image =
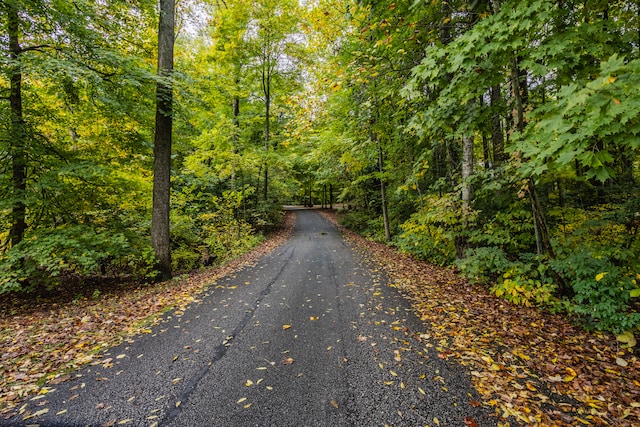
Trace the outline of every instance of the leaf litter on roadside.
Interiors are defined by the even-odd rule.
[[[105,292],[98,298],[82,298],[72,301],[44,301],[37,304],[31,301],[0,301],[0,345],[3,349],[0,358],[0,415],[6,418],[12,415],[24,400],[45,390],[44,384],[61,382],[70,378],[68,372],[90,363],[110,366],[112,362],[100,357],[100,353],[138,334],[153,334],[152,325],[158,322],[162,314],[170,310],[182,314],[198,295],[218,279],[254,262],[263,255],[271,251],[286,240],[292,229],[295,219],[294,215],[287,215],[282,230],[250,252],[221,266],[212,268],[194,275],[146,286],[135,286],[110,294]]]
[[[472,406],[486,406],[492,408],[505,426],[510,422],[550,426],[635,426],[640,425],[640,362],[631,345],[623,349],[613,336],[586,332],[574,326],[564,317],[543,312],[535,308],[515,306],[490,294],[485,288],[468,283],[449,269],[418,261],[383,244],[372,242],[339,226],[334,215],[323,215],[340,227],[347,240],[365,256],[383,266],[396,288],[408,297],[425,327],[424,333],[415,333],[413,337],[429,346],[435,345],[441,358],[456,361],[469,370],[474,386],[482,397],[483,402],[471,401]],[[464,424],[471,426],[478,425],[469,417]],[[620,342],[630,342],[632,337],[623,336]]]

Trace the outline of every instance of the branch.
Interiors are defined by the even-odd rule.
[[[43,48],[50,48],[53,46],[47,45],[35,45],[37,46],[32,46],[21,48],[20,49],[18,53],[22,53],[30,51],[42,51]]]

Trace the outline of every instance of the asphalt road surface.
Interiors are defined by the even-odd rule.
[[[0,421],[1,425],[81,426],[426,426],[463,426],[475,420],[480,427],[497,425],[484,408],[470,405],[476,398],[467,373],[453,362],[439,359],[435,344],[415,337],[426,330],[410,309],[408,302],[392,287],[387,286],[386,278],[349,247],[335,228],[313,210],[299,210],[292,239],[253,265],[215,283],[182,314],[169,313],[151,334],[140,335],[113,349],[101,359],[105,362],[79,370],[73,380],[54,386],[56,390],[27,402],[21,417]],[[24,420],[25,414],[37,415]]]

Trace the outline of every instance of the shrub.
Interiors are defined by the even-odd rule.
[[[84,225],[64,226],[47,232],[41,231],[36,235],[27,236],[24,240],[4,254],[0,261],[0,293],[15,291],[33,291],[39,286],[53,289],[59,282],[59,277],[64,271],[80,275],[89,275],[100,271],[104,263],[110,260],[122,259],[133,252],[126,238],[122,234],[107,232],[97,232],[91,227]]]
[[[441,198],[433,197],[426,198],[424,208],[415,213],[405,222],[401,225],[402,233],[395,238],[395,244],[403,251],[411,254],[420,259],[439,265],[449,265],[454,262],[456,255],[455,240],[456,232],[460,227],[460,211],[454,198],[445,196]]]
[[[575,294],[569,307],[570,312],[576,315],[587,329],[594,329],[619,333],[626,330],[630,330],[640,326],[640,313],[630,311],[631,299],[636,287],[634,278],[624,275],[621,270],[606,257],[595,255],[586,250],[574,250],[562,258],[550,262],[551,267],[565,280],[569,281]]]

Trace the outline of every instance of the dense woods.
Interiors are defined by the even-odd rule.
[[[639,327],[640,205],[638,158],[640,139],[640,3],[628,1],[394,1],[196,0],[176,4],[173,72],[158,62],[160,10],[155,1],[1,0],[0,91],[0,293],[55,287],[67,276],[119,275],[153,279],[217,262],[254,244],[261,234],[279,223],[283,203],[343,206],[343,222],[352,228],[437,265],[454,266],[470,280],[483,283],[496,295],[515,303],[565,313],[586,327],[620,333]],[[169,259],[152,240],[152,214],[159,131],[156,117],[169,118],[170,176],[165,176],[165,194],[171,198]]]

